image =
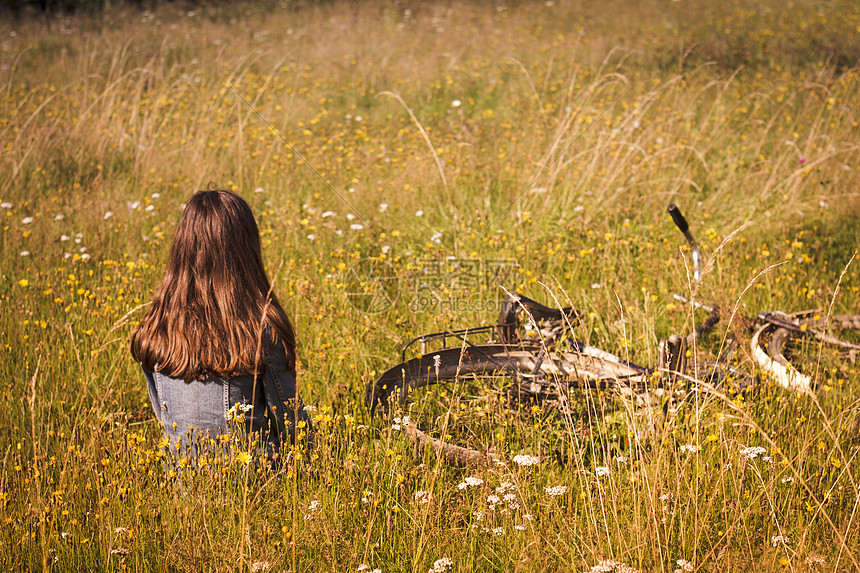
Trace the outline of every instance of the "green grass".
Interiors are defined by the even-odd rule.
[[[792,395],[767,380],[745,396],[678,394],[665,424],[650,423],[659,410],[641,409],[608,392],[573,396],[571,418],[509,406],[500,380],[457,384],[454,394],[434,390],[387,418],[371,417],[363,405],[364,386],[399,360],[399,347],[421,333],[492,323],[496,315],[480,307],[512,291],[584,311],[576,337],[644,365],[656,365],[659,339],[691,330],[692,316],[670,295],[689,292],[689,254],[664,210],[671,201],[682,207],[706,255],[746,224],[718,253],[696,296],[749,316],[772,308],[857,314],[860,272],[854,256],[860,243],[858,68],[860,11],[854,2],[756,3],[630,2],[422,3],[229,4],[139,11],[117,7],[88,15],[0,23],[0,344],[0,452],[0,567],[5,570],[332,571],[370,569],[424,572],[448,556],[452,571],[587,570],[611,559],[643,571],[675,571],[683,558],[699,571],[860,570],[857,364],[813,344],[798,346],[792,359],[816,381],[813,395]],[[164,452],[140,371],[127,351],[128,334],[161,275],[182,202],[211,180],[242,193],[257,215],[270,276],[298,331],[300,392],[316,409],[317,448],[267,471],[232,454],[204,469],[182,469],[182,488],[163,464]],[[507,467],[472,471],[446,467],[431,454],[419,455],[392,419],[407,414],[432,436],[500,455]],[[386,311],[367,315],[349,302],[357,268],[368,258],[387,264],[400,296]],[[516,262],[499,281],[445,272],[425,286],[428,267],[447,260]],[[729,327],[725,319],[702,346],[702,358],[713,357]],[[419,294],[458,307],[442,313],[409,306]],[[510,461],[516,453],[539,456],[540,466],[520,467]],[[752,460],[740,454],[754,445],[767,451]],[[754,369],[748,353],[738,352],[739,367]],[[430,503],[417,503],[417,491],[430,492]],[[469,475],[484,483],[459,489]]]

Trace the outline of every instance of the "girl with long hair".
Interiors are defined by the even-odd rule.
[[[231,433],[238,422],[255,442],[265,444],[270,455],[279,450],[283,441],[306,437],[312,431],[295,384],[296,342],[292,324],[273,293],[263,265],[259,231],[249,205],[231,191],[217,190],[211,184],[209,190],[195,193],[187,203],[176,228],[165,274],[156,290],[149,310],[130,336],[130,351],[143,368],[153,409],[175,454],[194,454],[201,440],[216,440]]]

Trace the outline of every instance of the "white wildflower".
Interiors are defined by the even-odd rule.
[[[104,219],[106,220],[112,217],[115,214],[111,211],[108,211],[104,213]]]
[[[484,481],[480,478],[469,476],[464,479],[464,481],[458,484],[457,488],[464,491],[467,487],[471,487],[478,486],[484,484]]]
[[[421,505],[429,503],[432,501],[432,494],[430,491],[418,490],[414,492],[414,499],[417,503]]]
[[[532,466],[540,464],[540,460],[538,457],[530,455],[520,454],[513,457],[513,462],[520,466]]]
[[[306,238],[311,241],[314,241],[316,237],[315,238],[315,234],[308,234]]]
[[[65,215],[61,213],[58,213],[55,217],[54,219],[57,221],[61,221],[65,219]]]
[[[415,214],[416,217],[422,217],[424,214],[423,210],[417,210]]]
[[[388,204],[386,203],[380,203],[379,207],[379,211],[381,212],[385,212],[387,210],[388,206]]]
[[[624,563],[613,560],[603,560],[591,567],[586,573],[639,573],[636,569],[628,566]]]
[[[346,218],[350,221],[354,220],[356,217],[355,215],[351,213],[347,213]]]
[[[793,477],[789,476],[781,479],[781,483],[785,484],[790,483],[791,483],[794,481]]]
[[[526,526],[519,524],[514,526],[515,530],[519,531],[523,531],[526,530]]]
[[[766,449],[757,445],[752,447],[745,447],[740,450],[740,454],[742,459],[754,459],[757,457],[766,453]]]
[[[595,472],[598,477],[607,477],[609,476],[611,472],[609,467],[601,466],[599,466],[595,468]]]
[[[699,451],[699,447],[696,445],[691,444],[681,445],[680,450],[682,453],[686,452],[691,453],[695,453]]]
[[[5,209],[11,209],[13,205],[12,204],[11,202],[4,202],[0,203],[0,208]]]
[[[459,108],[462,104],[461,100],[457,99],[456,99],[451,102],[451,106],[454,108]]]
[[[438,559],[434,562],[433,567],[429,571],[429,573],[443,573],[453,566],[454,564],[453,560],[447,557],[442,558]]]
[[[507,481],[502,483],[494,490],[498,493],[503,494],[509,491],[512,491],[516,489],[513,483]]]
[[[565,485],[555,485],[557,486],[546,487],[545,490],[546,493],[551,496],[559,496],[564,495],[567,491],[568,487]]]
[[[250,569],[252,573],[263,573],[270,570],[272,567],[272,563],[265,561],[256,561],[251,565]]]
[[[145,211],[150,212],[154,210],[155,208],[155,206],[151,204],[145,208]]]
[[[30,255],[30,253],[28,250],[24,250],[19,253],[19,254],[21,257],[25,257]]]
[[[29,224],[33,222],[35,218],[31,217],[26,217],[22,219],[22,223],[25,224]]]
[[[695,569],[691,562],[684,559],[680,559],[676,561],[677,567],[673,573],[689,573],[694,571]]]
[[[502,536],[506,533],[503,527],[496,527],[491,530],[493,534],[497,535],[498,536]]]
[[[771,541],[773,547],[777,547],[781,544],[786,546],[789,542],[789,538],[784,535],[779,535],[775,536],[772,536]]]
[[[355,224],[350,225],[350,229],[353,230],[361,230],[364,228],[363,225],[355,223]]]
[[[321,214],[322,218],[327,218],[336,216],[336,212],[332,211],[326,211]]]

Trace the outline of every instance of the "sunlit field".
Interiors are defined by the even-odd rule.
[[[371,416],[364,404],[365,385],[399,361],[401,347],[420,334],[494,323],[506,291],[582,311],[574,336],[644,366],[657,366],[659,340],[688,332],[702,319],[672,293],[719,304],[724,318],[689,359],[713,360],[733,332],[742,343],[734,357],[737,368],[756,373],[740,315],[815,309],[821,317],[860,313],[860,116],[860,4],[849,0],[797,2],[557,1],[541,2],[255,3],[110,9],[90,14],[6,17],[0,25],[0,343],[0,456],[0,569],[11,571],[551,571],[859,571],[860,563],[860,366],[856,358],[808,340],[793,347],[792,360],[815,384],[808,395],[787,391],[757,371],[758,385],[741,394],[729,384],[704,393],[683,380],[650,409],[609,391],[571,394],[571,415],[507,400],[503,379],[469,380],[424,393],[399,409]],[[151,411],[142,372],[128,352],[128,337],[160,278],[183,202],[211,182],[242,194],[258,218],[269,276],[299,335],[299,385],[318,432],[313,450],[285,450],[286,463],[272,468],[243,451],[241,436],[220,455],[200,461],[175,460]],[[499,456],[500,465],[459,469],[416,447],[404,431],[406,417],[431,437]],[[709,264],[700,285],[693,285],[691,252],[664,209],[672,201],[682,208]]]

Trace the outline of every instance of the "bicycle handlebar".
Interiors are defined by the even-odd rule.
[[[686,234],[688,232],[689,226],[686,220],[678,207],[674,204],[669,204],[667,208],[668,213],[669,213],[676,225],[682,233]]]
[[[683,234],[691,249],[692,253],[694,268],[694,279],[697,284],[700,279],[702,271],[701,264],[701,253],[695,240],[689,230],[689,226],[685,218],[678,207],[674,204],[669,204],[667,210],[676,225]]]

